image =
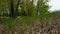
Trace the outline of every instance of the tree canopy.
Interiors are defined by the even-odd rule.
[[[39,15],[44,13],[45,15],[48,11],[49,7],[48,2],[50,0],[0,0],[0,12],[4,11],[2,12],[4,13],[5,12],[9,12],[9,14],[11,17],[18,16],[31,16],[38,15],[39,13]],[[35,7],[34,2],[37,1],[37,5]]]

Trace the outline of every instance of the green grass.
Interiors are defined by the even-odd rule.
[[[17,22],[17,23],[22,25],[22,27],[25,27],[26,25],[29,25],[33,23],[33,20],[36,20],[37,18],[40,18],[41,19],[42,17],[41,18],[37,16],[22,16],[21,17],[20,16],[16,18],[2,18],[1,20],[2,20],[3,24],[8,24],[9,25],[9,28],[8,29],[5,28],[5,29],[10,31],[10,30],[13,30],[15,24],[16,25]],[[47,16],[47,15],[43,16],[43,19],[42,20],[46,17],[47,19],[49,19],[49,15]],[[60,25],[59,25],[59,31],[60,31]],[[55,13],[54,16],[55,16]],[[48,18],[47,17],[48,17]],[[60,24],[60,23],[59,24]]]

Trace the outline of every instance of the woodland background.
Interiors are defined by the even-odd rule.
[[[55,10],[54,12],[50,12],[49,9],[51,6],[49,6],[48,2],[50,1],[48,0],[0,0],[0,34],[60,34],[60,10]],[[37,3],[34,2],[37,1]]]

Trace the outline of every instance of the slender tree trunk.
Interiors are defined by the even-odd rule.
[[[15,11],[17,17],[19,14],[18,9],[20,2],[20,0],[18,0],[18,2],[16,8],[16,13]]]
[[[16,16],[14,14],[14,11],[13,0],[10,0],[10,8],[11,12],[10,16],[12,17]]]

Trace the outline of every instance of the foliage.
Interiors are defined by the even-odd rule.
[[[51,28],[51,29],[53,30],[54,28],[52,29],[52,26],[56,26],[56,25],[51,25],[52,23],[57,23],[56,21],[58,20],[58,22],[60,22],[59,18],[60,19],[60,17],[59,14],[60,12],[58,12],[56,13],[56,12],[49,13],[48,10],[49,10],[49,5],[48,5],[48,2],[49,0],[37,0],[37,5],[34,4],[34,2],[35,0],[0,0],[0,11],[1,13],[0,14],[2,14],[3,16],[1,16],[2,18],[0,18],[1,21],[2,21],[4,28],[4,32],[5,32],[5,34],[10,34],[11,31],[12,33],[14,32],[16,34],[15,32],[19,32],[19,33],[22,32],[21,34],[26,31],[28,31],[29,32],[29,29],[31,32],[32,30],[36,32],[36,30],[39,30],[38,32],[40,33],[40,29],[43,30],[43,31],[41,31],[43,33],[43,31],[45,31],[45,28],[46,30],[51,31],[49,30]],[[5,16],[8,16],[8,18],[4,18]],[[9,14],[7,14],[9,12]],[[9,16],[11,16],[10,18]],[[11,17],[13,17],[12,19]],[[35,29],[35,30],[32,29]],[[36,28],[38,28],[36,29]],[[7,12],[7,13],[6,13]],[[4,17],[3,17],[4,16]],[[15,18],[16,17],[16,18]],[[1,24],[1,23],[0,23]],[[47,29],[46,28],[47,28]],[[32,33],[32,32],[31,33]],[[45,33],[45,32],[44,32]]]
[[[4,12],[9,12],[9,14],[10,16],[13,17],[13,16],[18,16],[19,14],[20,16],[24,16],[25,15],[25,16],[35,16],[35,15],[37,16],[39,14],[39,15],[42,14],[43,15],[43,12],[45,15],[48,12],[48,9],[49,9],[48,0],[37,0],[37,5],[36,6],[34,5],[35,0],[2,0],[0,1],[0,12],[4,11]],[[4,8],[4,9],[3,8]],[[2,9],[3,9],[3,10]]]

